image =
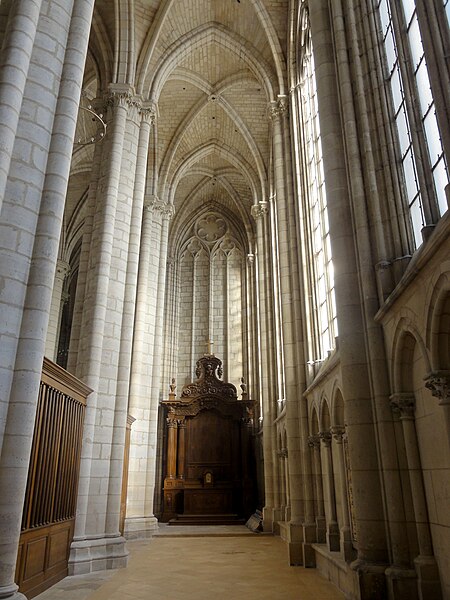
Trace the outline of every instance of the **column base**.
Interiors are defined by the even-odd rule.
[[[388,599],[385,573],[386,565],[379,565],[371,563],[367,563],[359,558],[350,565],[352,570],[355,571],[357,577],[358,595],[358,600],[384,600]]]
[[[352,562],[356,557],[356,551],[353,547],[351,532],[349,527],[343,526],[340,531],[340,547],[341,553],[343,557],[346,562]]]
[[[90,539],[74,540],[71,545],[70,554],[68,564],[68,574],[73,575],[86,574],[96,571],[126,567],[128,560],[128,554],[125,538],[121,536],[107,538],[109,537]]]
[[[326,534],[326,541],[328,549],[332,552],[340,552],[340,535],[339,528],[337,522],[331,522],[328,526]]]
[[[436,561],[434,556],[420,556],[420,555],[414,559],[414,564],[417,575],[418,594],[420,600],[442,600],[442,593],[438,568]]]
[[[159,529],[158,520],[153,516],[149,517],[130,517],[125,519],[124,532],[124,537],[128,540],[142,539],[151,538]]]
[[[408,598],[408,600],[418,600],[417,575],[413,569],[408,569],[400,567],[392,566],[385,571],[388,594],[389,600],[403,600],[404,598]]]
[[[17,584],[14,583],[6,586],[0,586],[0,599],[17,600],[27,600],[25,595],[19,592]]]
[[[303,560],[303,566],[307,568],[316,568],[316,558],[315,551],[312,545],[316,542],[317,531],[316,527],[316,523],[303,523],[303,542],[302,546]]]
[[[266,532],[270,532],[274,533],[279,534],[278,521],[285,521],[285,509],[281,507],[263,507],[263,530]]]
[[[287,542],[288,552],[288,559],[291,566],[303,565],[303,544],[304,540],[303,535],[303,524],[290,522],[284,524],[283,531],[283,538]]]
[[[263,531],[273,533],[274,523],[274,508],[272,507],[265,507],[267,506],[263,507]]]
[[[326,543],[326,520],[324,516],[320,517],[316,517],[316,527],[317,543]]]

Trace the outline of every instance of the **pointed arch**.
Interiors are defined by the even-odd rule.
[[[175,0],[162,0],[148,33],[137,62],[136,78],[137,86],[137,92],[144,95],[144,90],[145,82],[152,57],[166,20]],[[266,8],[263,0],[249,0],[253,6],[257,17],[266,35],[272,53],[278,86],[278,93],[282,95],[286,94],[285,82],[286,80],[286,66],[285,59],[277,33]],[[275,98],[268,94],[268,100],[275,100]],[[248,44],[245,39],[244,43]]]
[[[244,38],[221,24],[213,22],[209,22],[202,25],[184,35],[169,48],[164,60],[159,66],[151,82],[148,96],[152,101],[157,102],[163,86],[165,82],[181,60],[185,59],[187,49],[191,52],[204,45],[214,43],[226,50],[231,51],[244,62],[249,69],[254,74],[264,87],[268,101],[274,101],[276,96],[272,70],[258,51]],[[147,95],[139,81],[139,89],[143,95]]]

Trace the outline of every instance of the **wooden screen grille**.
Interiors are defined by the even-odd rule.
[[[79,380],[56,364],[44,358],[40,385],[22,521],[22,530],[19,543],[15,579],[21,593],[30,599],[39,594],[68,574],[68,561],[74,528],[77,492],[81,453],[83,423],[87,397],[92,390]]]
[[[83,420],[86,405],[41,380],[35,427],[22,522],[22,531],[63,521],[74,517],[76,505],[76,494],[80,460]]]

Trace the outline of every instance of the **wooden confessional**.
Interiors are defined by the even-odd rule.
[[[183,386],[180,398],[176,398],[174,384],[167,400],[160,402],[166,411],[167,433],[166,472],[164,480],[164,500],[162,521],[177,524],[231,523],[249,516],[254,510],[254,486],[252,441],[253,419],[253,401],[249,400],[243,386],[242,399],[238,398],[235,386],[222,381],[222,361],[209,353],[196,362],[196,381]]]

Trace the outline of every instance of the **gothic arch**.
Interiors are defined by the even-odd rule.
[[[142,48],[137,64],[137,91],[140,95],[144,93],[145,83],[152,56],[174,0],[167,0],[162,3],[155,17]],[[285,78],[286,68],[283,54],[277,33],[269,16],[262,0],[250,0],[254,7],[257,16],[267,37],[272,53],[276,74],[276,79],[278,83],[279,93],[285,95]],[[268,98],[273,101],[276,97],[269,94]],[[246,40],[241,41],[248,46]]]
[[[336,427],[340,427],[344,426],[345,422],[345,418],[344,401],[341,390],[336,383],[335,383],[332,395],[332,405],[331,422],[332,426]]]
[[[201,98],[192,108],[180,123],[170,143],[162,160],[160,173],[161,189],[165,189],[166,184],[171,166],[173,162],[177,151],[185,133],[195,120],[208,105],[211,100],[212,95],[214,95],[214,100],[229,117],[238,128],[248,147],[257,169],[261,187],[264,191],[264,182],[267,176],[266,169],[263,158],[253,137],[247,126],[229,102],[221,96],[225,91],[232,88],[236,83],[241,83],[249,78],[245,76],[240,77],[232,76],[224,81],[217,89],[214,94],[208,94],[208,97]]]
[[[177,185],[181,179],[192,165],[193,165],[210,154],[215,153],[226,160],[235,167],[237,171],[241,173],[250,187],[252,191],[253,198],[259,198],[262,191],[257,176],[252,167],[242,156],[236,154],[233,149],[215,141],[211,141],[192,151],[174,173],[167,187],[170,191],[169,203],[173,204],[173,199]]]
[[[426,372],[430,372],[430,364],[428,354],[423,340],[413,322],[408,317],[402,317],[398,322],[394,338],[392,354],[392,384],[393,392],[412,392],[412,389],[405,389],[412,386],[412,367],[414,350],[417,343],[420,350],[424,363]]]
[[[430,299],[427,304],[428,308],[427,323],[426,331],[427,335],[426,339],[427,345],[430,351],[431,370],[442,370],[449,369],[450,361],[450,277],[449,273],[444,273],[439,278],[435,285],[430,292]]]

